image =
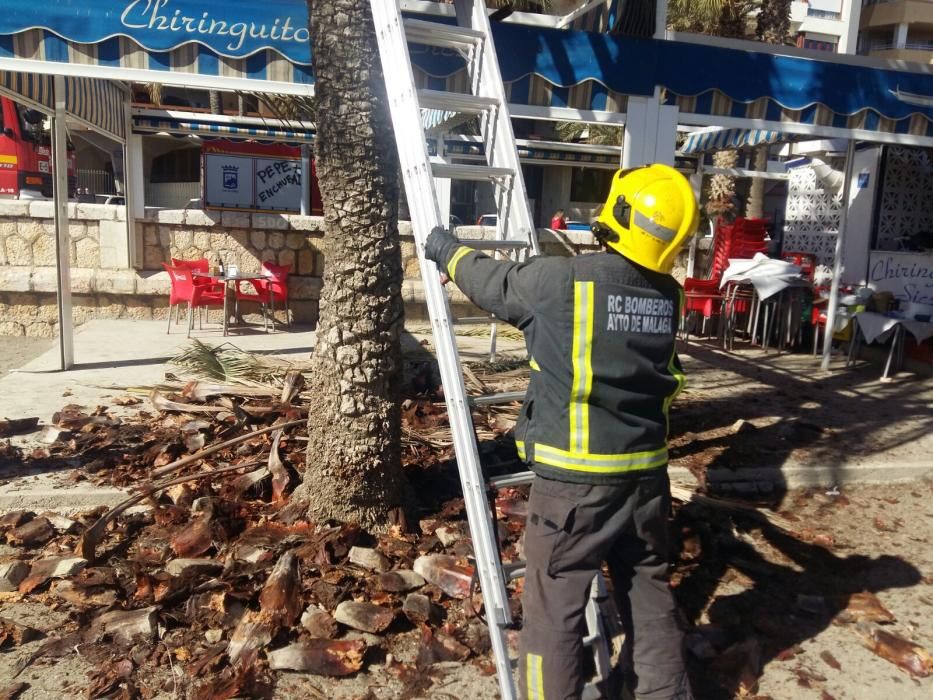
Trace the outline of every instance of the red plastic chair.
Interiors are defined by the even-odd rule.
[[[209,274],[210,270],[209,262],[207,258],[202,258],[194,260],[186,260],[171,258],[172,266],[187,268],[194,272]],[[202,277],[194,276],[193,281],[195,285],[206,285],[213,286],[218,291],[222,291],[225,286],[223,282],[217,282],[207,277]]]
[[[784,261],[799,266],[801,270],[808,278],[812,283],[817,262],[816,256],[810,253],[786,251],[782,256]]]
[[[244,292],[241,286],[242,282],[237,281],[235,295],[237,304],[241,301],[255,302],[261,305],[263,316],[265,320],[267,305],[271,305],[270,314],[273,332],[275,328],[275,305],[277,301],[282,304],[286,313],[286,324],[290,327],[290,315],[288,295],[288,279],[292,265],[278,265],[268,262],[264,262],[261,267],[261,271],[268,278],[246,281],[254,288],[255,293]]]
[[[721,277],[729,264],[729,259],[751,259],[756,253],[768,251],[765,239],[767,232],[767,221],[763,219],[749,219],[740,217],[731,223],[726,223],[720,219],[717,223],[709,271],[708,279],[686,278],[684,286],[685,297],[684,314],[684,329],[688,328],[688,316],[693,313],[698,313],[703,319],[702,332],[705,332],[707,323],[713,316],[721,316],[725,308],[734,323],[736,314],[747,314],[751,306],[746,294],[737,294],[734,289],[728,296],[720,288]]]
[[[197,284],[190,268],[179,266],[174,266],[162,263],[169,276],[170,282],[169,315],[167,333],[171,330],[171,308],[175,307],[177,321],[178,305],[186,302],[188,306],[188,338],[193,326],[193,308],[223,307],[225,295],[223,291],[216,291],[212,285]]]

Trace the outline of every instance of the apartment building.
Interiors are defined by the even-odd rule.
[[[797,47],[839,53],[856,53],[860,15],[863,0],[797,0],[792,3],[791,12],[791,24]]]
[[[859,53],[873,57],[902,60],[927,64],[933,63],[933,0],[864,0],[860,20]]]

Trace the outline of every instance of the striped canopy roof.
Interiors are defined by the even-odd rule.
[[[714,128],[693,132],[688,134],[685,141],[680,150],[684,154],[706,153],[726,149],[734,149],[751,148],[762,145],[778,143],[788,138],[783,132],[768,130],[730,129],[719,129]]]
[[[162,118],[136,115],[133,119],[133,132],[138,133],[166,133],[174,135],[194,135],[207,139],[244,139],[269,142],[278,142],[293,145],[311,144],[315,133],[310,129],[293,129],[282,126],[261,125],[225,124],[186,118]]]
[[[65,94],[65,109],[70,118],[74,119],[95,130],[119,141],[125,138],[125,125],[124,106],[127,100],[127,91],[112,81],[69,76],[63,79]],[[38,109],[51,115],[55,108],[54,76],[0,71],[0,92],[27,105]]]

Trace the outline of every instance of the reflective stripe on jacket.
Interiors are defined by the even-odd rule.
[[[541,477],[585,483],[610,483],[667,466],[667,444],[669,406],[685,381],[674,349],[683,291],[673,277],[647,270],[612,252],[569,257],[542,257],[523,263],[496,260],[450,239],[440,256],[450,277],[476,305],[524,331],[532,369],[530,384],[515,432],[519,454]]]

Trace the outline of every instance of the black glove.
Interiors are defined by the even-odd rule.
[[[438,226],[433,229],[426,241],[424,254],[426,258],[433,261],[443,269],[453,252],[460,246],[460,242],[444,228]]]

